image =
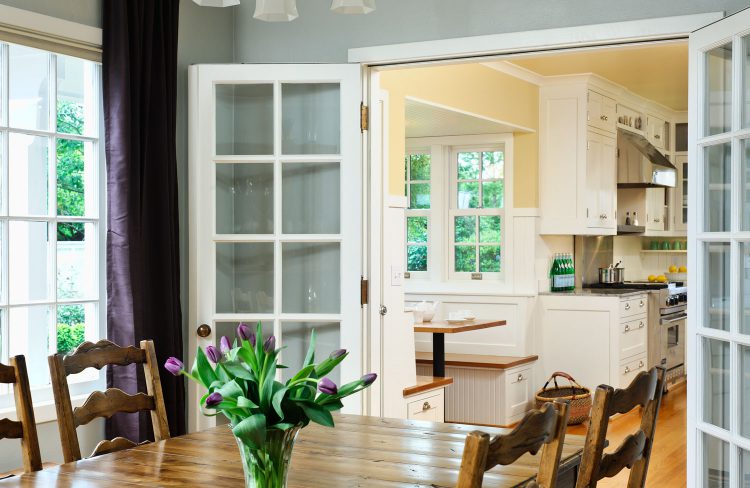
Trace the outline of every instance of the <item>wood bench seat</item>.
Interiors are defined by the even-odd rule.
[[[417,375],[417,384],[403,389],[403,396],[408,397],[420,393],[447,386],[453,383],[453,377],[441,377],[425,376]]]
[[[457,366],[494,369],[503,370],[513,368],[521,365],[535,362],[539,357],[536,355],[522,357],[512,356],[481,355],[454,353],[446,353],[446,366]],[[432,364],[433,357],[432,352],[424,352],[416,351],[416,364]]]

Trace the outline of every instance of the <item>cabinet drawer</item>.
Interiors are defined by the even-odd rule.
[[[646,371],[647,367],[647,363],[646,356],[644,355],[634,359],[625,361],[620,365],[619,372],[619,388],[624,388],[628,386],[636,376],[636,375],[642,371]]]
[[[588,91],[588,125],[608,132],[615,132],[616,124],[616,104],[614,100],[610,98],[593,91]]]
[[[634,315],[644,314],[647,313],[647,299],[645,295],[638,297],[620,301],[620,317],[630,317]]]
[[[620,333],[619,337],[620,343],[620,360],[647,353],[647,318],[643,317],[620,325]]]
[[[506,373],[506,390],[505,394],[506,418],[514,417],[520,414],[524,414],[529,408],[529,402],[532,397],[530,382],[532,369],[509,370]]]
[[[407,418],[411,420],[424,420],[436,422],[444,422],[444,394],[441,392],[428,397],[422,398],[418,400],[412,401],[407,404]]]

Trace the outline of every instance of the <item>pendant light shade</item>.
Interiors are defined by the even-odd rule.
[[[256,0],[256,6],[254,14],[254,18],[265,21],[272,22],[292,21],[299,16],[296,4],[296,0]]]
[[[226,7],[238,5],[240,4],[240,0],[193,0],[197,5],[205,7]]]
[[[375,10],[375,0],[332,0],[331,10],[338,13],[347,14],[366,14]]]

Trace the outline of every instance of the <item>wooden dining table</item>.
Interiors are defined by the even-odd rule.
[[[466,433],[479,429],[492,434],[506,433],[506,429],[349,415],[335,415],[336,428],[328,428],[313,424],[302,430],[295,445],[289,475],[289,488],[332,488],[373,487],[392,488],[421,487],[428,488],[455,487]],[[215,488],[244,486],[243,473],[237,446],[227,425],[211,429],[55,467],[0,481],[0,487],[73,487],[78,488],[123,486],[176,487],[199,486]],[[539,454],[524,456],[512,465],[495,467],[485,474],[485,485],[498,488],[523,486],[538,472]],[[582,436],[567,436],[563,449],[558,488],[573,488],[584,440]]]

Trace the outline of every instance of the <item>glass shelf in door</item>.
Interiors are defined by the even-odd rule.
[[[297,154],[340,154],[341,129],[340,124],[341,113],[340,100],[340,87],[338,83],[284,83],[281,88],[282,94],[282,153],[286,155]]]
[[[265,242],[257,243],[222,243],[216,243],[216,313],[274,313],[274,244]]]
[[[304,163],[283,163],[282,170],[282,230],[284,234],[339,234],[341,225],[340,220],[341,213],[340,204],[340,163]]]
[[[216,134],[216,155],[274,155],[274,88],[272,84],[218,84],[216,88],[216,122],[215,126]]]
[[[216,234],[274,234],[274,163],[217,163],[216,168]]]

